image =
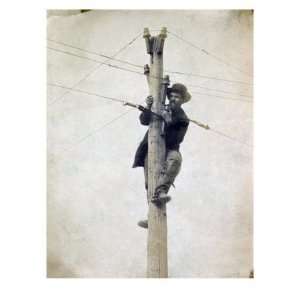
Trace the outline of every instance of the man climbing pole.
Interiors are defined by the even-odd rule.
[[[168,194],[169,190],[180,170],[182,162],[182,157],[180,151],[180,147],[188,128],[189,120],[181,106],[190,100],[191,96],[188,92],[186,87],[182,84],[176,82],[172,87],[167,89],[167,97],[169,101],[169,104],[165,106],[162,115],[164,122],[164,137],[166,148],[166,155],[164,163],[159,176],[157,185],[155,190],[155,194],[151,201],[157,205],[168,202],[172,199]],[[147,156],[148,150],[148,131],[147,131],[136,152],[133,167],[144,167],[145,185],[146,191],[148,188],[148,160]],[[147,108],[142,112],[139,118],[142,125],[149,125],[152,116],[151,107],[153,103],[153,99],[151,95],[146,98]],[[148,228],[148,220],[143,220],[138,222],[139,227]]]

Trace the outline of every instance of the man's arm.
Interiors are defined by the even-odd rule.
[[[149,125],[151,120],[151,109],[153,102],[153,98],[152,96],[148,96],[146,99],[146,107],[147,109],[140,114],[139,118],[142,125]]]

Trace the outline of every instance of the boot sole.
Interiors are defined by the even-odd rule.
[[[148,229],[148,224],[146,225],[145,223],[139,222],[138,221],[137,225],[142,228],[147,229]]]

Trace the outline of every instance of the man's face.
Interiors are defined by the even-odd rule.
[[[169,98],[169,105],[171,109],[171,110],[175,110],[179,108],[183,102],[183,98],[181,94],[180,93],[172,92],[171,91]]]

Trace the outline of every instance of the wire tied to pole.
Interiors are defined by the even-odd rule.
[[[192,119],[189,119],[189,121],[199,126],[200,127],[201,127],[207,130],[212,129],[207,125],[209,124],[204,124]]]

